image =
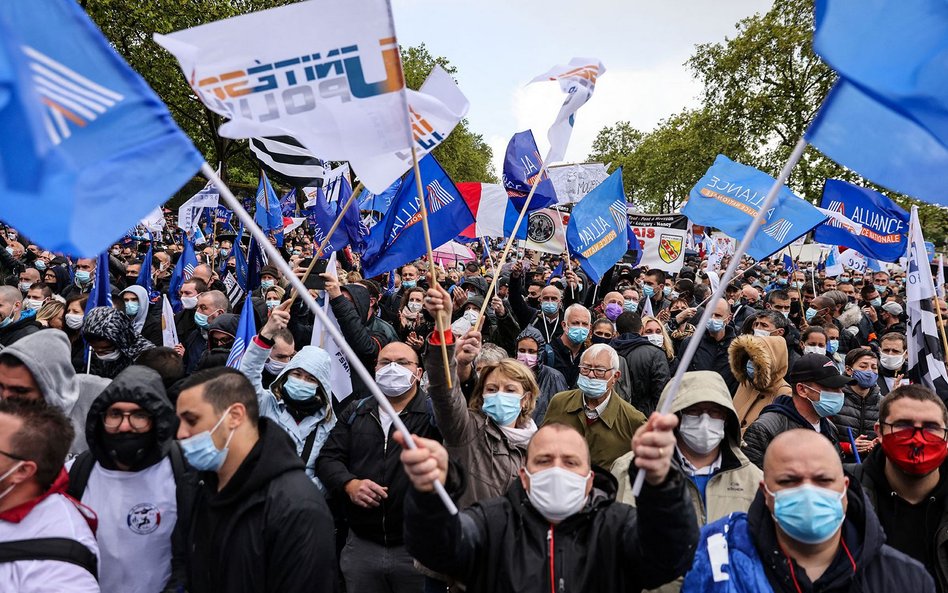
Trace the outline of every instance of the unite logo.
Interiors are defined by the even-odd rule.
[[[52,143],[57,146],[72,135],[73,127],[84,128],[125,98],[123,95],[100,85],[31,47],[25,45],[21,48],[28,59],[34,88],[45,107],[43,118],[44,127]]]

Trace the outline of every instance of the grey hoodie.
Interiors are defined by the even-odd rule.
[[[70,341],[66,334],[58,329],[45,329],[23,338],[3,349],[3,353],[13,356],[24,363],[36,381],[46,402],[62,410],[70,419],[75,429],[76,436],[70,449],[71,457],[87,450],[85,426],[87,413],[92,403],[109,383],[109,379],[87,374],[77,374],[72,366]]]
[[[132,285],[125,289],[118,295],[121,300],[121,295],[127,292],[134,294],[138,298],[139,306],[139,311],[131,320],[132,326],[137,333],[141,334],[147,317],[149,312],[150,303],[148,297],[147,291],[142,287],[137,285]],[[124,308],[120,310],[124,312]]]

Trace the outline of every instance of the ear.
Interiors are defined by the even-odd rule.
[[[524,467],[520,467],[518,471],[519,476],[521,484],[525,491],[529,491],[529,478],[526,474],[526,471]]]

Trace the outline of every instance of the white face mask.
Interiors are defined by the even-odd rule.
[[[184,309],[194,309],[197,305],[198,297],[187,297],[181,296],[181,302]]]
[[[383,394],[390,398],[398,397],[406,393],[412,387],[417,377],[408,369],[394,362],[393,362],[376,371],[375,379],[379,387]]]
[[[803,348],[804,354],[811,353],[818,354],[824,356],[826,355],[826,350],[824,347],[814,346],[806,346]]]
[[[288,362],[284,362],[276,361],[270,358],[268,358],[265,364],[265,370],[269,372],[274,375],[277,375],[287,366]]]
[[[768,337],[771,335],[770,331],[762,329],[754,329],[753,331],[753,335],[757,337]]]
[[[646,336],[646,337],[650,343],[658,347],[663,347],[664,341],[664,335],[660,334],[650,334]]]
[[[82,327],[84,316],[81,314],[65,314],[65,323],[70,329],[74,329],[76,330]]]
[[[417,313],[421,311],[422,307],[422,303],[415,301],[410,301],[407,305],[408,310],[413,313]]]
[[[679,434],[687,447],[701,455],[706,455],[719,446],[725,435],[725,421],[721,419],[713,419],[706,412],[698,416],[683,414],[679,430]]]
[[[586,485],[590,474],[583,476],[559,467],[553,467],[531,474],[524,470],[529,479],[528,497],[531,503],[538,512],[550,522],[559,522],[580,511],[583,507],[588,497],[586,493]]]
[[[121,352],[117,350],[110,353],[102,355],[95,353],[95,355],[99,360],[106,361],[114,361],[120,358]]]
[[[890,371],[895,371],[900,369],[904,363],[904,355],[890,355],[882,354],[880,357],[880,365],[884,368]]]
[[[0,483],[4,480],[17,470],[21,466],[23,465],[24,461],[17,461],[9,470],[0,476]],[[0,493],[0,500],[7,496],[14,488],[17,484],[12,484]]]
[[[25,309],[34,311],[39,310],[43,306],[44,302],[43,300],[33,299],[24,299],[24,305]]]
[[[474,310],[468,310],[463,313],[463,316],[471,325],[473,328],[475,326],[478,320],[478,311]]]

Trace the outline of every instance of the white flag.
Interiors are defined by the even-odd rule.
[[[575,112],[591,98],[597,80],[605,71],[603,64],[596,58],[573,58],[568,65],[557,65],[545,73],[534,78],[530,83],[555,80],[559,82],[561,89],[567,96],[548,134],[550,150],[545,161],[548,164],[564,160],[567,147],[572,132]]]
[[[468,103],[454,83],[406,92],[388,0],[310,0],[223,20],[165,35],[155,35],[154,40],[174,55],[194,92],[209,109],[229,119],[218,130],[223,137],[242,138],[289,135],[322,159],[350,162],[366,188],[379,194],[411,166],[413,146],[420,158],[444,140],[466,113]],[[445,82],[442,75],[431,72],[436,79]]]
[[[199,221],[204,208],[217,208],[220,195],[217,189],[210,180],[205,187],[180,206],[178,210],[178,227],[182,229],[186,234],[191,235],[195,233],[199,226]],[[218,168],[218,175],[221,169]]]
[[[819,211],[830,219],[821,224],[829,224],[834,227],[844,229],[856,236],[862,235],[863,225],[855,222],[840,212],[835,210],[831,210],[817,207]],[[803,239],[804,237],[799,238]]]
[[[174,313],[170,303],[166,295],[162,295],[162,309],[161,314],[162,336],[163,346],[172,348],[179,343],[174,318]]]
[[[576,203],[609,176],[606,166],[601,163],[585,163],[548,167],[547,171],[555,190],[558,204]]]
[[[944,257],[942,253],[939,256],[939,267],[938,265],[936,292],[939,298],[945,299],[945,286],[944,263]]]
[[[908,363],[907,376],[915,383],[920,383],[936,392],[943,400],[948,399],[948,372],[945,365],[944,351],[932,302],[935,292],[924,239],[918,216],[918,206],[912,206],[908,234],[907,274],[906,279],[906,298],[908,353]]]
[[[163,212],[162,207],[158,206],[153,211],[143,218],[141,219],[140,224],[147,230],[153,233],[160,233],[165,228],[166,222]]]
[[[331,363],[331,386],[333,394],[337,401],[342,401],[352,393],[351,373],[349,363],[345,356],[327,331],[323,330],[323,325],[318,315],[314,320],[311,342],[312,345],[322,348],[330,355]],[[329,321],[339,330],[339,326],[329,303],[328,296],[325,296],[324,310]],[[326,271],[336,277],[336,252],[334,251],[328,259]]]
[[[291,217],[292,222],[288,225],[284,227],[283,232],[285,234],[287,234],[299,227],[302,223],[306,221],[306,217]]]
[[[841,261],[838,247],[834,245],[830,247],[826,257],[825,268],[825,273],[827,277],[834,277],[838,276],[844,272],[844,267]]]
[[[559,255],[566,251],[566,223],[569,215],[554,209],[546,208],[529,212],[528,228],[525,248],[537,251]]]

